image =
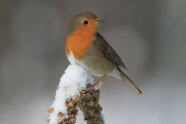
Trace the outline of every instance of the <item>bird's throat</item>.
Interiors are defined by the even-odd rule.
[[[70,55],[71,51],[72,52],[74,57],[77,59],[83,59],[86,55],[90,49],[91,49],[93,44],[92,44],[96,37],[92,32],[89,32],[80,30],[76,30],[73,34],[67,37],[66,44],[66,54],[69,55]]]

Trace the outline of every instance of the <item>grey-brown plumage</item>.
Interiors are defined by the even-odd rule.
[[[67,54],[69,61],[73,64],[77,64],[88,70],[92,75],[99,76],[112,75],[124,81],[125,82],[139,94],[143,93],[141,91],[135,84],[122,70],[122,68],[127,69],[124,63],[119,56],[109,44],[97,31],[97,29],[99,25],[102,21],[98,19],[96,15],[92,13],[88,12],[87,12],[76,16],[75,17],[71,22],[68,28],[68,37],[69,37],[74,40],[72,41],[68,41],[68,45],[66,47],[72,54],[68,55]],[[86,49],[89,48],[87,51],[85,50],[82,51],[87,53],[82,57],[84,58],[75,58],[73,54],[75,54],[83,49]],[[73,44],[77,45],[75,49]],[[76,33],[77,34],[73,35],[72,35],[75,31]],[[74,50],[73,52],[73,49],[70,48],[74,48]],[[91,39],[91,41],[88,40]]]
[[[101,51],[98,53],[102,53],[99,55],[102,56],[112,63],[116,66],[116,68],[121,75],[123,80],[132,88],[139,94],[143,93],[142,92],[129,77],[120,69],[122,67],[126,69],[127,69],[124,63],[119,56],[114,50],[107,42],[98,32],[97,34],[97,39],[95,41],[95,45],[97,49],[97,50]]]
[[[101,33],[97,33],[97,34],[96,38],[97,37],[95,41],[95,46],[96,44],[97,50],[98,48],[101,54],[102,52],[103,57],[104,57],[112,63],[116,65],[118,67],[122,67],[126,69],[127,71],[127,69],[124,63],[119,56],[114,50],[107,42],[100,34]]]

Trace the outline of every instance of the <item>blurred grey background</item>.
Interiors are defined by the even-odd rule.
[[[186,27],[186,17],[185,0],[96,0],[92,1],[86,0],[15,0],[0,0],[0,123],[3,124],[42,124],[47,123],[48,109],[54,98],[56,87],[62,74],[69,63],[64,53],[67,26],[74,16],[80,13],[88,11],[95,13],[100,18],[105,20],[105,23],[100,26],[99,31],[120,55],[129,69],[128,73],[137,83],[144,93],[140,96],[135,94],[126,84],[112,77],[107,77],[104,81],[101,93],[101,104],[103,108],[106,124],[186,124]],[[79,124],[83,123],[81,119],[77,119]]]

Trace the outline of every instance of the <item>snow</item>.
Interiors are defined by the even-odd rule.
[[[79,95],[79,92],[83,89],[85,89],[88,83],[94,84],[93,83],[93,79],[91,75],[84,69],[81,67],[77,65],[69,65],[65,71],[65,72],[62,76],[59,83],[58,88],[56,91],[56,94],[55,99],[53,103],[50,108],[53,108],[53,112],[50,113],[49,118],[50,121],[49,124],[57,124],[61,122],[64,118],[68,117],[67,112],[66,100],[69,98],[70,98],[74,99],[77,94]],[[63,113],[63,116],[61,117],[58,116],[58,113],[61,113],[59,112]]]
[[[103,124],[105,124],[105,116],[104,118],[103,113],[101,113],[101,119],[103,120]]]

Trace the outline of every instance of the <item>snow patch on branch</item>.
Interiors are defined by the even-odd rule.
[[[65,71],[61,78],[57,89],[56,92],[55,100],[54,101],[50,108],[49,123],[50,124],[56,124],[60,123],[63,119],[68,117],[66,102],[66,100],[70,98],[74,99],[75,97],[75,96],[79,95],[79,92],[84,89],[85,89],[88,83],[93,84],[93,80],[92,76],[90,76],[88,72],[81,67],[77,65],[69,65]]]

